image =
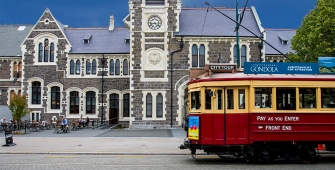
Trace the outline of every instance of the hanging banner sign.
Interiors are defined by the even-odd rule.
[[[244,65],[244,74],[319,74],[319,64],[317,63],[288,63],[278,62],[280,63],[272,62],[245,62]]]
[[[188,138],[191,139],[195,140],[199,140],[199,117],[197,116],[189,116],[188,125]]]

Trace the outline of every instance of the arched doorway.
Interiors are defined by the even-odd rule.
[[[115,93],[111,94],[110,95],[109,112],[109,123],[110,125],[117,124],[118,124],[119,118],[119,95]]]

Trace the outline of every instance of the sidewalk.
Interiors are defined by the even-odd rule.
[[[79,131],[75,131],[63,134],[53,134],[53,131],[49,130],[41,132],[34,132],[23,135],[13,135],[13,142],[17,145],[9,147],[5,146],[0,149],[0,154],[94,154],[117,155],[186,155],[191,152],[188,150],[181,150],[178,148],[183,142],[185,137],[185,133],[182,129],[162,130],[103,130],[95,129],[97,130],[86,129]],[[149,133],[156,136],[160,134],[161,136],[155,137],[133,137],[131,136],[144,134],[143,136],[147,135]],[[5,140],[4,133],[0,133],[0,144],[5,144]],[[162,133],[169,130],[170,134]]]

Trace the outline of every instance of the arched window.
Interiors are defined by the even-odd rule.
[[[198,50],[197,45],[193,45],[192,48],[192,67],[198,67]]]
[[[13,78],[17,78],[18,76],[18,65],[15,61],[13,64]]]
[[[110,60],[110,75],[114,75],[114,60]]]
[[[79,75],[80,73],[80,60],[77,60],[76,63],[76,75]]]
[[[123,117],[129,117],[130,109],[130,94],[128,93],[126,94],[124,94],[123,97]]]
[[[119,95],[114,93],[112,94],[110,94],[110,108],[119,108]]]
[[[199,67],[205,67],[205,47],[202,43],[202,45],[200,45],[200,49],[199,52],[200,50],[199,55]]]
[[[74,61],[72,59],[70,62],[70,75],[73,75],[74,73],[74,69],[75,65],[74,67]]]
[[[51,109],[60,109],[60,87],[56,86],[52,87],[51,88]]]
[[[115,66],[116,64],[115,69],[115,75],[120,75],[120,60],[118,59],[117,58],[116,62]]]
[[[151,118],[152,116],[152,97],[151,93],[148,93],[146,96],[146,116],[147,118]]]
[[[19,62],[18,67],[18,78],[22,77],[22,64],[23,63]]]
[[[241,52],[241,67],[244,68],[244,62],[246,62],[246,56],[247,58],[246,51],[246,45],[242,45]]]
[[[86,114],[95,114],[96,108],[96,93],[94,91],[90,91],[86,93]]]
[[[49,40],[47,39],[45,39],[44,44],[44,62],[48,62],[49,56],[49,47],[50,49],[49,44]]]
[[[92,74],[96,74],[96,69],[97,65],[96,60],[93,60],[92,65]]]
[[[38,58],[38,62],[42,62],[43,56],[43,44],[41,43],[39,43],[39,49]]]
[[[31,99],[32,104],[41,104],[41,82],[35,81],[36,82],[32,82],[32,101]]]
[[[54,49],[54,43],[51,43],[50,46],[50,62],[54,62],[54,52],[55,54]]]
[[[70,92],[70,114],[79,114],[79,92],[75,91],[71,91],[73,92]]]
[[[156,97],[156,117],[158,118],[162,118],[163,116],[163,97],[161,93],[159,93]]]
[[[89,60],[87,60],[86,63],[86,74],[91,74],[91,64]]]
[[[10,101],[12,101],[13,100],[15,95],[15,91],[13,89],[10,93]]]
[[[128,66],[128,60],[126,59],[124,59],[123,64],[123,75],[128,75],[128,69],[129,71]]]

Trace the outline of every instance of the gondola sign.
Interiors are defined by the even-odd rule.
[[[319,64],[317,63],[285,63],[265,62],[245,62],[244,65],[244,74],[319,74]]]

